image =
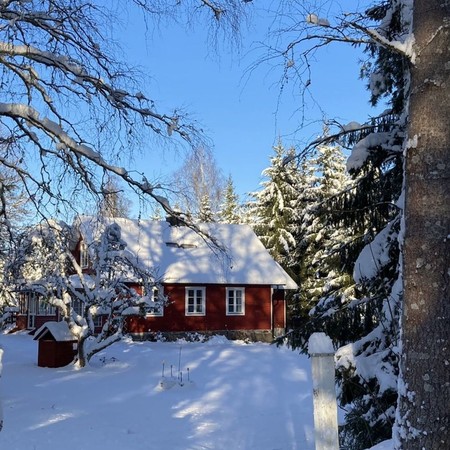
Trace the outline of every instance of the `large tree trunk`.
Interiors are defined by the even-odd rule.
[[[80,368],[82,368],[86,366],[87,360],[86,350],[85,345],[87,341],[87,336],[81,336],[78,338],[77,349],[77,363]]]
[[[2,400],[0,396],[0,431],[2,430],[3,426],[3,415]],[[1,379],[2,369],[2,364],[3,350],[4,349],[0,348],[0,377]]]
[[[450,0],[415,0],[414,5],[413,29],[415,38],[417,58],[411,69],[411,89],[409,109],[409,148],[406,154],[406,192],[404,258],[404,307],[402,321],[402,351],[401,374],[405,385],[401,384],[397,425],[401,449],[450,449],[450,443],[448,438],[450,403],[450,356],[449,352],[450,310],[449,306],[450,262],[450,76]]]

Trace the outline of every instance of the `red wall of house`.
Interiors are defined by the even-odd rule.
[[[35,328],[37,329],[41,327],[44,323],[51,321],[59,321],[59,315],[57,312],[53,315],[39,315],[35,316]]]
[[[56,313],[53,315],[36,315],[35,318],[35,324],[34,329],[38,329],[39,328],[45,323],[51,321],[59,321],[60,319],[59,315],[60,314]],[[28,328],[27,326],[28,322],[27,315],[22,315],[18,314],[16,318],[16,327],[21,330],[23,329],[24,330]]]
[[[284,329],[286,325],[285,320],[285,301],[283,300],[274,300],[273,305],[273,325],[274,329]]]
[[[245,316],[226,316],[226,287],[233,286],[213,285],[206,285],[206,314],[202,316],[185,316],[185,285],[166,285],[163,293],[169,297],[169,304],[165,306],[163,317],[130,317],[128,321],[128,331],[134,333],[142,333],[160,331],[176,332],[189,331],[258,330],[271,330],[272,325],[271,304],[271,286],[245,286]]]
[[[285,328],[285,308],[284,291],[272,291],[271,287],[266,285],[252,286],[235,286],[239,287],[245,287],[245,315],[227,316],[226,311],[226,287],[233,287],[222,285],[206,285],[206,314],[202,316],[187,316],[185,312],[185,288],[193,285],[166,285],[163,293],[169,297],[169,304],[164,307],[164,316],[148,317],[132,316],[127,319],[126,331],[133,333],[162,332],[208,331],[263,330],[281,329]],[[35,325],[37,329],[45,322],[59,319],[58,314],[54,316],[35,316]],[[17,324],[19,328],[26,328],[26,316],[17,316]],[[96,328],[96,332],[101,330]]]

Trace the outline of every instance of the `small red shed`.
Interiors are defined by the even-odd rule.
[[[59,322],[50,321],[45,323],[39,328],[35,334],[34,339],[38,341],[38,366],[55,368],[65,366],[72,362],[74,357],[76,345],[76,341],[70,332],[67,323],[63,321]]]

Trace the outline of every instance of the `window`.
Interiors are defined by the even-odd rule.
[[[30,293],[26,292],[21,292],[19,295],[19,314],[26,314],[28,310],[29,306],[29,297]]]
[[[162,304],[163,300],[162,296],[157,288],[153,289],[152,301],[157,302],[157,304],[152,307],[148,308],[146,315],[150,317],[154,317],[163,316],[164,314],[164,305]]]
[[[81,242],[80,247],[80,266],[83,270],[84,269],[89,267],[89,253],[87,244],[85,242]]]
[[[75,313],[80,316],[84,316],[84,306],[83,302],[79,299],[72,299],[72,308]]]
[[[37,299],[35,293],[31,292],[26,292],[24,295],[26,307],[28,312],[27,315],[27,327],[28,329],[35,328],[36,317],[38,308]]]
[[[101,328],[103,325],[103,316],[101,315],[97,315],[93,316],[93,323],[95,328]]]
[[[49,304],[47,300],[42,297],[39,297],[38,304],[38,310],[37,315],[41,315],[45,316],[50,315],[55,315],[56,311],[55,307]]]
[[[54,315],[56,312],[56,308],[50,304],[45,298],[34,292],[28,291],[20,294],[20,312],[25,314],[28,310],[29,315]]]
[[[245,315],[245,292],[244,288],[226,288],[226,315]]]
[[[186,315],[191,316],[201,316],[205,315],[205,287],[186,287]]]
[[[26,292],[24,295],[25,297],[29,315],[37,315],[38,311],[38,299],[37,295],[33,292]]]

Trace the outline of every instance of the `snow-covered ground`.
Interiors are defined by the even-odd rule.
[[[27,334],[0,335],[0,345],[4,347],[3,375],[0,381],[0,394],[3,398],[5,421],[3,430],[0,434],[0,449],[17,450],[100,450],[170,450],[205,449],[306,450],[314,448],[310,363],[307,357],[287,349],[260,343],[250,344],[230,341],[217,337],[205,343],[179,342],[175,343],[126,341],[114,345],[94,358],[90,367],[77,371],[73,366],[55,369],[37,367],[37,343]],[[161,387],[162,365],[164,360],[165,387],[170,386],[170,371],[176,376],[179,365],[183,373],[184,387],[177,385],[165,390]],[[186,379],[189,367],[190,382]]]

